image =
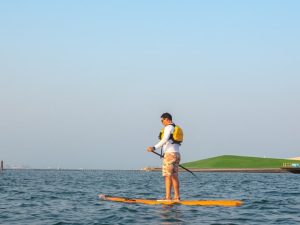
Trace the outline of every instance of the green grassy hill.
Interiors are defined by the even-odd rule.
[[[280,159],[270,158],[250,157],[242,156],[226,155],[222,155],[224,156],[220,156],[201,160],[185,163],[181,164],[185,167],[190,168],[279,168],[281,167],[283,163],[299,163],[300,165],[300,160],[292,160]]]

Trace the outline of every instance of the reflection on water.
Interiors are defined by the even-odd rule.
[[[181,213],[180,207],[177,206],[179,205],[161,205],[163,206],[158,209],[158,214],[160,218],[161,224],[166,225],[176,224],[180,224],[184,222],[180,219],[183,218],[182,211]]]

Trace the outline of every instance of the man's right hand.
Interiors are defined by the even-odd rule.
[[[148,147],[147,150],[149,152],[153,152],[155,150],[154,147]]]

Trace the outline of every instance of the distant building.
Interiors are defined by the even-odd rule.
[[[300,160],[300,157],[295,157],[293,158],[289,158],[289,160]]]
[[[142,168],[141,170],[146,171],[160,171],[161,169],[162,168],[152,167],[144,167],[146,168]]]

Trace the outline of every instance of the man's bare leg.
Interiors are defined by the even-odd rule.
[[[172,175],[171,178],[173,186],[174,192],[174,198],[175,200],[179,200],[180,198],[179,186],[179,182],[178,175]]]
[[[172,180],[171,176],[165,176],[165,195],[166,193],[165,198],[167,199],[171,199],[171,192],[172,184]]]

